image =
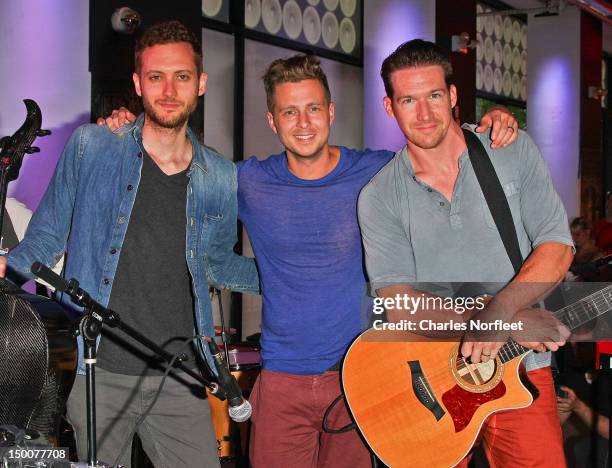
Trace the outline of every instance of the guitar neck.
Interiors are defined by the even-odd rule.
[[[552,314],[569,329],[573,330],[590,321],[599,316],[604,314],[612,309],[612,285],[599,290],[572,304],[562,308]]]
[[[524,347],[516,342],[512,339],[509,339],[500,349],[498,352],[498,356],[502,363],[505,363],[528,352],[530,350]]]
[[[579,327],[605,313],[612,310],[612,285],[599,290],[572,304],[553,312],[553,316],[556,318],[570,330],[574,330]],[[500,360],[504,363],[528,352],[530,350],[510,339],[499,351]]]

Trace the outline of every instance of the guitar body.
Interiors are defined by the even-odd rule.
[[[392,468],[412,466],[451,467],[460,462],[468,453],[475,441],[485,419],[496,411],[526,407],[532,403],[533,397],[520,381],[518,372],[521,356],[504,363],[497,359],[488,363],[476,365],[466,363],[458,354],[458,343],[426,342],[406,339],[408,332],[399,332],[368,330],[352,344],[345,359],[342,371],[343,386],[348,405],[365,439],[379,458]]]

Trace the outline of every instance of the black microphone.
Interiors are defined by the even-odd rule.
[[[67,292],[69,288],[69,283],[63,278],[41,263],[37,261],[31,265],[31,272],[36,276],[44,281],[53,287],[60,292]]]
[[[244,422],[250,418],[252,411],[252,407],[250,403],[243,398],[241,390],[235,378],[228,370],[223,354],[212,337],[208,342],[218,375],[219,382],[221,387],[225,392],[229,404],[228,411],[230,418],[236,422]]]
[[[43,280],[55,288],[58,292],[67,293],[73,302],[80,306],[88,308],[93,316],[101,323],[105,323],[110,326],[114,327],[118,327],[125,333],[147,347],[166,360],[167,363],[171,362],[172,356],[136,330],[121,321],[119,314],[103,306],[91,298],[87,292],[80,288],[77,280],[73,278],[69,281],[67,281],[40,262],[36,261],[31,266],[31,271],[34,275]],[[215,382],[211,382],[202,376],[195,373],[191,370],[182,366],[183,358],[179,357],[173,366],[181,369],[191,376],[205,385],[211,393],[221,400],[225,400],[226,396],[226,392],[223,387]],[[248,414],[244,420],[249,419],[251,410],[249,404]],[[88,328],[79,331],[84,334]],[[234,383],[237,387],[237,381],[233,380]],[[233,414],[230,408],[230,416]]]

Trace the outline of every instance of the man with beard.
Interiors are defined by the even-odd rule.
[[[399,296],[422,297],[424,285],[450,288],[451,283],[486,282],[493,299],[477,315],[449,313],[457,320],[479,319],[485,322],[499,319],[507,323],[522,319],[525,331],[510,336],[528,348],[542,351],[559,349],[569,332],[546,311],[530,308],[551,286],[561,281],[572,260],[572,245],[565,210],[554,188],[543,157],[529,136],[521,131],[515,144],[504,149],[486,149],[510,207],[521,255],[525,260],[516,275],[475,175],[463,130],[452,118],[452,109],[457,101],[457,88],[451,83],[452,69],[448,56],[436,44],[414,39],[402,45],[383,62],[381,73],[387,94],[384,104],[388,114],[395,118],[408,143],[360,193],[358,209],[367,269],[373,291],[382,299]],[[496,413],[485,420],[482,433],[485,452],[492,466],[525,466],[554,467],[565,466],[549,353],[529,353],[523,361],[529,378],[539,391],[539,397],[527,408]],[[493,361],[510,332],[485,337],[468,333],[461,347],[461,354],[475,363]],[[442,317],[444,310],[422,309],[410,311],[413,320]],[[387,310],[389,321],[406,319],[406,310]],[[487,134],[477,134],[483,145],[487,145]],[[465,458],[459,466],[468,466]]]
[[[76,130],[65,148],[51,182],[23,241],[8,255],[8,268],[26,276],[34,260],[50,266],[67,250],[66,278],[76,277],[96,301],[117,311],[124,321],[173,354],[183,351],[188,355],[186,366],[196,368],[196,353],[202,353],[211,362],[202,341],[197,339],[195,349],[185,347],[185,341],[195,333],[212,337],[213,331],[208,285],[240,291],[258,292],[258,279],[254,261],[234,254],[232,248],[236,241],[236,170],[233,164],[199,143],[187,126],[187,119],[196,106],[197,98],[205,93],[207,75],[202,72],[201,46],[195,35],[177,21],[170,21],[150,27],[136,45],[134,82],[136,93],[142,97],[145,113],[117,135],[102,127],[88,124]],[[96,375],[98,458],[111,464],[146,408],[150,405],[162,378],[163,367],[135,342],[107,331],[100,342]],[[209,407],[195,381],[185,374],[178,372],[167,380],[155,406],[138,429],[144,448],[155,466],[176,467],[218,466],[219,462]],[[78,375],[68,403],[68,416],[75,429],[79,459],[86,459],[85,376]],[[130,451],[118,463],[130,466]],[[0,260],[0,272],[3,276],[7,259]],[[84,370],[81,351],[79,369]]]

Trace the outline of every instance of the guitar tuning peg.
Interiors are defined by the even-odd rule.
[[[25,150],[26,153],[31,154],[40,152],[40,148],[38,147],[33,146],[31,147],[26,147]]]
[[[46,136],[51,134],[51,131],[49,130],[40,129],[35,132],[36,134],[36,136],[41,137]]]

